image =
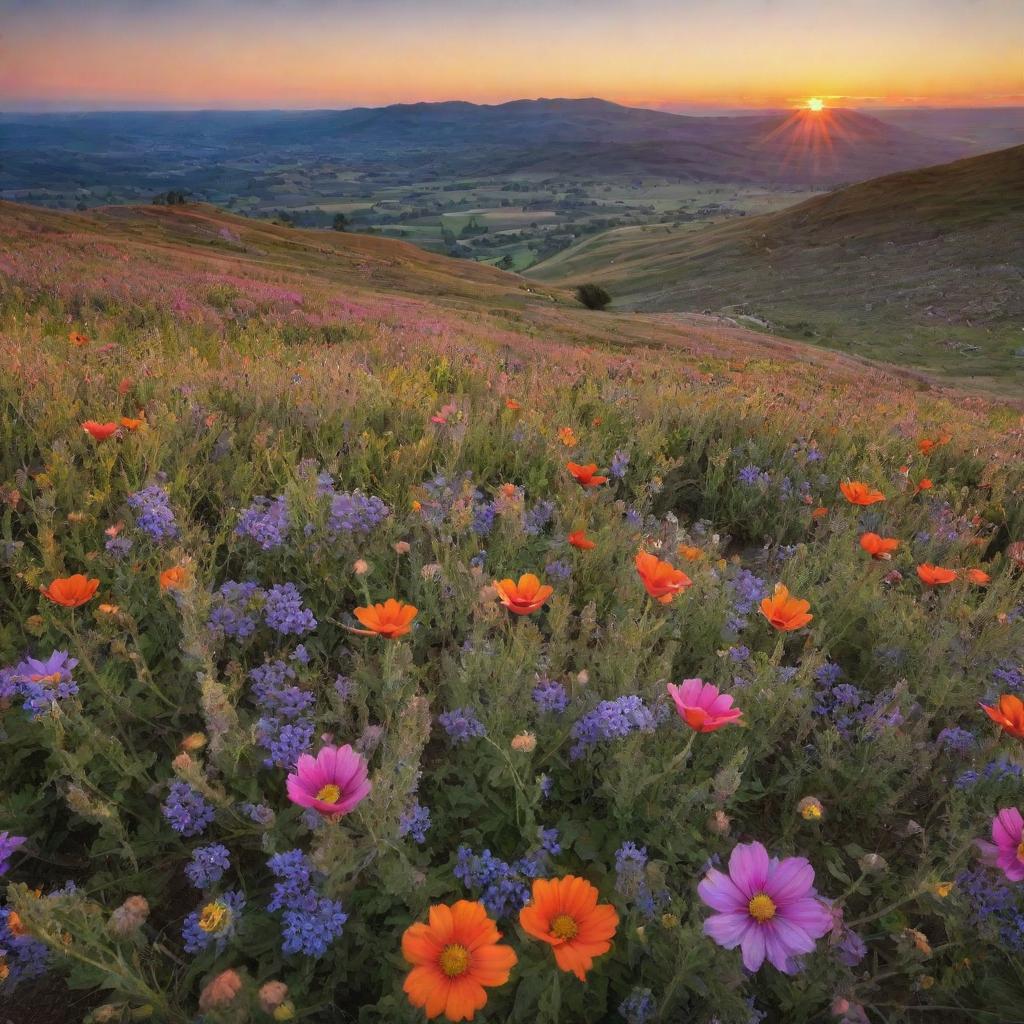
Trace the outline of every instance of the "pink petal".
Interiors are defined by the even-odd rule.
[[[769,859],[764,846],[759,841],[746,844],[737,844],[731,853],[729,863],[729,874],[739,890],[749,899],[764,889],[769,869]]]
[[[770,873],[766,883],[765,891],[780,907],[793,902],[807,895],[813,885],[815,874],[809,862],[803,857],[790,857],[780,862]]]
[[[316,762],[323,779],[330,783],[334,783],[337,772],[337,748],[333,746],[325,746],[319,752],[316,758]]]
[[[789,924],[797,926],[809,935],[813,940],[821,937],[831,930],[833,922],[831,912],[820,900],[814,897],[805,897],[787,905],[781,915]]]
[[[754,919],[745,911],[741,913],[725,913],[711,915],[704,923],[703,929],[705,934],[711,938],[718,944],[727,949],[733,949],[743,941],[747,932],[754,927]]]
[[[1022,831],[1024,831],[1024,820],[1017,808],[1006,808],[998,811],[992,823],[992,837],[994,842],[1001,847],[1011,846],[1015,848],[1021,841]]]
[[[315,786],[319,779],[319,774],[316,761],[310,754],[301,754],[297,762],[296,771],[298,779],[311,786]]]
[[[981,862],[988,866],[996,866],[997,860],[999,853],[999,848],[991,843],[978,839],[974,843],[979,849]]]
[[[747,915],[747,905],[749,901],[727,875],[712,868],[698,886],[698,894],[704,903],[716,910],[725,913],[742,912]]]
[[[708,710],[715,714],[721,714],[727,712],[732,707],[733,701],[733,697],[728,694],[719,694],[710,704]]]
[[[779,933],[776,917],[765,929],[765,943],[767,958],[779,971],[789,974],[795,972],[796,967],[791,958],[793,953]]]
[[[751,971],[757,971],[763,964],[766,954],[766,941],[765,928],[758,926],[748,929],[741,941],[742,959],[745,967]]]
[[[699,697],[704,685],[701,679],[687,679],[677,688],[681,700],[686,704],[691,706],[695,706],[699,704]]]
[[[785,916],[778,914],[771,922],[774,927],[775,938],[786,948],[790,956],[814,952],[815,947],[815,941],[808,932]]]
[[[1024,864],[1015,858],[1013,863],[1003,869],[1007,879],[1014,882],[1024,880]]]

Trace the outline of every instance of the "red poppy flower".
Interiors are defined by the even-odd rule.
[[[596,475],[598,465],[594,464],[580,465],[573,462],[568,462],[566,467],[570,473],[582,487],[587,488],[599,486],[608,480],[607,476]]]

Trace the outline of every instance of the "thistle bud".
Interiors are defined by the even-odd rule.
[[[200,1011],[205,1011],[218,1007],[229,1005],[235,998],[241,989],[242,985],[241,979],[237,972],[229,968],[218,975],[204,987],[200,996],[199,1003]]]
[[[147,921],[150,911],[148,901],[141,895],[129,896],[118,908],[113,911],[108,921],[107,928],[114,935],[120,937],[126,937],[137,931]]]
[[[888,867],[887,861],[882,857],[875,853],[868,853],[860,857],[857,863],[861,871],[867,875],[884,873]]]
[[[288,994],[288,986],[283,982],[274,980],[267,982],[260,988],[258,993],[259,1005],[264,1012],[271,1014],[284,1002]]]
[[[511,746],[514,751],[522,753],[532,753],[535,749],[537,744],[536,735],[525,730],[524,732],[516,735],[511,742]]]

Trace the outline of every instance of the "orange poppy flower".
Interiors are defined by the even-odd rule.
[[[130,431],[134,431],[144,424],[144,418],[138,418],[122,417],[120,420],[120,425]]]
[[[595,958],[609,952],[619,921],[618,914],[610,904],[598,904],[598,889],[583,878],[569,875],[556,879],[534,879],[531,902],[520,911],[520,924],[528,934],[552,946],[556,963],[561,970],[573,973],[584,982]]]
[[[779,631],[793,631],[806,625],[813,619],[813,615],[809,614],[810,602],[792,597],[784,584],[777,583],[772,596],[761,600],[760,610],[769,623]]]
[[[935,586],[949,584],[958,578],[957,572],[944,567],[924,563],[917,566],[917,574],[926,586]]]
[[[542,585],[538,577],[530,572],[522,575],[517,583],[508,578],[493,583],[502,604],[511,612],[521,615],[529,614],[539,609],[553,593],[553,588],[549,585]]]
[[[118,393],[122,395],[126,394],[133,386],[133,379],[126,377],[121,379],[118,386]]]
[[[980,706],[985,710],[989,717],[1011,736],[1024,739],[1024,704],[1018,696],[1005,694],[999,697],[997,707],[992,707],[981,704]]]
[[[991,582],[991,575],[979,568],[971,568],[966,571],[966,578],[972,583],[979,586],[984,586]]]
[[[820,519],[824,517],[828,514],[828,508],[823,506],[818,506],[811,512],[812,519]]]
[[[915,493],[932,489],[934,485],[931,479],[927,478],[922,478],[915,487]]]
[[[596,547],[596,543],[586,537],[585,531],[581,530],[570,533],[567,539],[569,544],[581,550],[590,550]]]
[[[505,404],[507,409],[511,411],[517,411],[521,408],[521,404],[517,401],[513,399],[507,399]]]
[[[389,598],[384,603],[354,608],[354,615],[366,629],[351,629],[352,632],[362,635],[378,635],[393,639],[410,633],[411,623],[418,613],[418,609],[412,605]]]
[[[92,420],[88,420],[82,423],[82,429],[93,437],[96,441],[101,442],[111,437],[118,429],[118,424],[113,422],[101,423]]]
[[[918,443],[918,447],[922,454],[927,455],[936,447],[937,442],[929,438],[922,438]]]
[[[582,487],[587,488],[595,487],[607,482],[608,478],[607,476],[596,475],[597,465],[595,464],[580,465],[573,462],[567,462],[566,467],[570,473]]]
[[[402,937],[402,954],[412,967],[404,983],[403,988],[412,1006],[424,1009],[428,1020],[443,1014],[450,1021],[472,1020],[487,1001],[486,988],[505,984],[518,959],[512,948],[499,943],[501,934],[481,903],[459,899],[452,907],[441,904],[430,906],[429,924],[417,922],[407,928]]]
[[[636,555],[635,566],[645,588],[649,595],[664,604],[670,603],[674,596],[692,585],[692,580],[683,572],[665,561],[660,560],[654,555],[641,550]]]
[[[866,506],[885,500],[885,496],[879,491],[872,488],[867,484],[859,481],[842,481],[839,488],[847,500],[853,505]]]
[[[89,344],[89,340],[87,336],[75,331],[71,331],[68,335],[68,339],[71,344],[76,347],[83,347]]]
[[[689,561],[695,561],[700,560],[703,556],[703,551],[698,547],[681,544],[677,548],[679,555]]]
[[[89,579],[80,573],[68,577],[54,579],[50,585],[41,589],[41,593],[51,601],[59,605],[72,608],[81,606],[93,598],[99,586],[99,579]]]
[[[182,566],[174,566],[160,573],[159,580],[161,590],[182,590],[187,587],[189,580],[189,575],[187,569]]]
[[[859,543],[863,550],[877,560],[890,560],[893,552],[898,549],[900,542],[897,538],[884,538],[874,532],[868,532],[861,535]]]
[[[567,447],[574,447],[578,442],[577,436],[571,427],[562,427],[557,431],[560,441]]]

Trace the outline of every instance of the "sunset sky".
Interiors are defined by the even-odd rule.
[[[629,104],[683,109],[792,106],[816,95],[837,106],[1024,104],[1024,0],[545,0],[6,0],[0,0],[0,110],[192,108],[341,107],[456,98],[488,103],[537,96],[599,96]]]

